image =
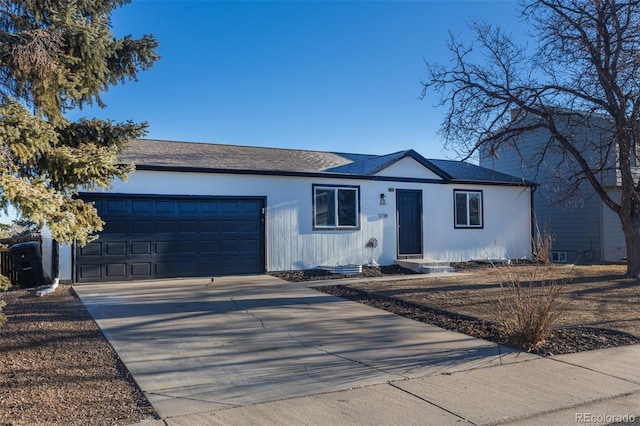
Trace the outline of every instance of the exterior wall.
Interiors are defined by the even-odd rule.
[[[535,220],[540,231],[546,231],[550,233],[553,239],[552,251],[563,252],[567,254],[567,263],[575,263],[579,264],[600,263],[604,260],[602,251],[601,202],[595,194],[580,205],[554,205],[552,201],[548,200],[545,193],[535,191],[534,200]]]
[[[626,258],[626,246],[625,239],[620,220],[617,214],[615,213],[603,203],[601,203],[602,215],[603,252],[603,260],[606,262],[619,262]],[[614,201],[618,202],[620,198],[619,190],[614,190],[609,193]]]
[[[462,185],[431,185],[425,193],[424,207],[425,221],[425,250],[424,257],[428,259],[447,261],[456,261],[498,259],[516,259],[531,258],[531,207],[530,188],[524,187]],[[483,228],[479,229],[454,228],[454,208],[453,189],[483,190]]]
[[[322,265],[330,266],[377,263],[383,265],[393,264],[397,257],[395,189],[421,189],[423,194],[423,236],[424,258],[454,261],[493,258],[527,258],[531,256],[530,243],[530,188],[517,187],[429,184],[347,179],[209,174],[147,171],[137,171],[131,174],[128,182],[114,182],[113,193],[163,195],[242,196],[266,196],[266,270],[271,271],[312,268]],[[312,184],[343,185],[355,185],[360,187],[361,225],[359,230],[334,230],[318,231],[312,229]],[[484,229],[454,229],[453,205],[453,189],[483,189]],[[378,246],[374,249],[365,247],[370,238],[377,238]],[[61,248],[61,256],[70,259],[70,250]],[[380,194],[386,194],[386,205],[380,205]]]
[[[46,226],[41,230],[42,244],[42,256],[43,272],[52,279],[57,277],[55,275],[53,253],[53,239],[50,231]],[[58,277],[62,283],[71,282],[72,278],[72,251],[70,246],[65,244],[60,244],[58,252]]]
[[[546,229],[554,237],[553,251],[567,252],[567,263],[599,263],[610,259],[612,248],[624,247],[624,239],[621,232],[611,232],[615,227],[617,218],[612,223],[610,213],[590,185],[586,181],[581,185],[578,198],[561,201],[562,197],[566,195],[566,177],[575,174],[577,166],[571,162],[565,161],[559,151],[552,148],[547,150],[544,161],[541,161],[542,145],[548,141],[548,135],[541,130],[520,136],[516,143],[517,149],[503,146],[497,154],[497,158],[490,157],[483,151],[480,155],[480,165],[494,170],[530,180],[540,184],[534,194],[534,217],[537,227],[542,231]],[[590,134],[583,132],[586,146],[584,152],[591,152],[593,157],[589,161],[613,163],[616,159],[600,157],[604,155],[593,147],[596,142],[589,140]],[[616,178],[610,173],[604,174],[600,177],[603,183],[614,182]]]
[[[422,165],[410,158],[404,158],[377,173],[376,176],[384,176],[395,177],[399,176],[416,178],[427,179],[442,180],[441,177],[427,169]]]

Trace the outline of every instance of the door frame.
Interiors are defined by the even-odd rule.
[[[423,191],[420,189],[396,189],[396,239],[397,245],[396,254],[398,259],[402,259],[423,258],[424,254],[423,229]],[[416,207],[418,210],[418,218],[415,230],[419,236],[419,247],[420,245],[419,253],[400,253],[401,247],[401,243],[400,239],[401,235],[400,228],[401,228],[400,207],[400,200],[399,193],[411,193],[418,194],[417,198],[418,202]],[[406,223],[401,225],[406,226]]]

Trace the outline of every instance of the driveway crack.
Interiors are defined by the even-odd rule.
[[[413,397],[425,402],[442,410],[456,417],[457,417],[463,421],[472,425],[477,426],[477,424],[468,419],[463,416],[452,411],[436,403],[407,390],[395,385],[392,383],[387,383],[392,387],[401,391]]]
[[[254,314],[248,309],[243,309],[239,304],[234,298],[229,299],[234,303],[235,306],[238,311],[243,311],[252,317],[257,321],[259,322],[262,329],[266,329],[264,322],[258,317]]]

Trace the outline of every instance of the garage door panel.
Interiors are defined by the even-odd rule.
[[[150,261],[145,263],[131,263],[131,273],[132,277],[137,277],[139,280],[141,277],[150,278],[151,276],[151,272],[152,266]]]
[[[132,225],[131,232],[136,233],[150,233],[154,232],[154,221],[150,220],[132,220],[131,223]]]
[[[198,208],[197,209],[198,203],[199,202],[193,201],[179,201],[178,204],[178,213],[181,214],[188,214],[197,212]]]
[[[191,254],[196,254],[198,253],[197,246],[197,241],[195,240],[188,240],[184,241],[180,241],[178,244],[178,252],[182,254],[182,255]]]
[[[261,204],[257,201],[252,203],[251,202],[243,203],[240,206],[240,210],[241,212],[250,213],[255,213],[259,212],[261,208]]]
[[[106,202],[106,214],[110,215],[119,213],[123,214],[127,214],[127,200],[119,200],[108,199]]]
[[[127,233],[131,231],[130,222],[126,220],[121,219],[121,220],[115,219],[105,223],[103,227],[103,233]]]
[[[131,254],[134,255],[150,255],[151,253],[151,249],[152,243],[148,241],[146,242],[131,242]]]
[[[78,273],[80,279],[87,280],[98,279],[102,277],[101,272],[101,264],[84,264],[79,266],[79,275]]]
[[[157,233],[161,233],[165,232],[170,233],[174,231],[175,229],[175,221],[171,220],[157,220],[156,223],[156,231]]]
[[[174,215],[175,212],[174,203],[173,201],[167,201],[160,200],[156,201],[156,213],[159,214],[167,214]]]
[[[105,251],[107,256],[119,256],[127,254],[127,242],[106,242],[105,245]]]
[[[102,250],[101,251],[102,245],[100,242],[92,242],[79,249],[80,253],[84,256],[101,256]]]
[[[124,279],[127,275],[127,263],[110,263],[106,265],[106,274],[105,274],[107,278],[116,279]]]
[[[264,273],[264,230],[262,224],[263,199],[225,198],[195,198],[134,196],[86,195],[85,200],[94,202],[101,217],[106,223],[98,240],[76,251],[76,276],[78,281],[106,281],[178,277],[183,276],[210,276],[226,274]]]
[[[153,212],[153,204],[152,200],[131,200],[131,212],[134,214],[143,214],[148,215]]]
[[[205,201],[201,202],[201,211],[204,213],[209,213],[209,214],[218,212],[220,208],[220,202],[216,201]]]
[[[179,241],[156,241],[154,247],[154,253],[159,255],[166,254],[179,253],[179,246],[178,248]]]
[[[199,224],[198,221],[192,220],[180,220],[182,221],[177,221],[177,232],[197,232],[199,228]]]
[[[204,220],[200,222],[200,227],[199,231],[202,232],[218,232],[222,230],[223,228],[222,223],[219,222],[221,221],[208,220]]]

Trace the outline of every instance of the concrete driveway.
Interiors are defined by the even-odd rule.
[[[154,407],[163,418],[362,387],[395,381],[507,363],[531,357],[488,342],[413,321],[356,303],[330,296],[299,284],[288,283],[269,276],[217,278],[212,285],[209,279],[166,280],[150,282],[87,284],[79,285],[74,288]]]
[[[356,425],[455,425],[465,422],[476,425],[513,423],[521,425],[593,423],[610,425],[617,415],[640,419],[640,345],[545,358],[511,351],[491,343],[407,319],[268,276],[218,278],[212,286],[208,279],[195,279],[77,285],[75,289],[162,419],[157,425]],[[607,414],[594,423],[590,413]]]

